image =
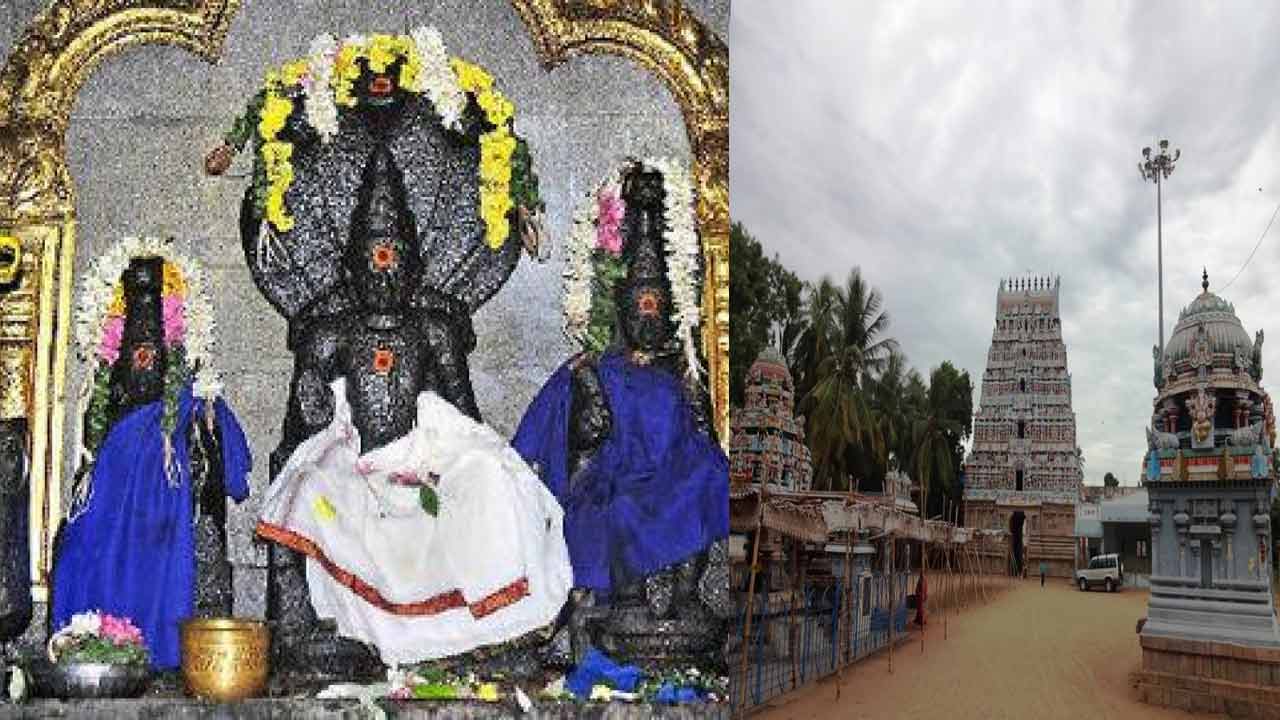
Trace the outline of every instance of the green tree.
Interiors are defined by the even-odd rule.
[[[769,276],[769,311],[771,323],[770,342],[777,347],[787,360],[789,365],[793,365],[800,338],[807,326],[806,308],[804,301],[804,285],[794,273],[784,267],[776,256],[770,261]]]
[[[945,361],[931,372],[926,403],[922,411],[916,416],[912,436],[914,447],[911,466],[921,487],[922,517],[931,517],[941,513],[942,496],[946,495],[954,500],[958,489],[955,482],[963,462],[963,444],[972,430],[972,384],[967,371],[959,371],[949,361]]]
[[[732,405],[741,406],[744,396],[746,375],[749,368],[768,341],[769,322],[767,297],[769,284],[769,263],[759,242],[739,223],[732,223],[730,235],[730,399]]]
[[[1119,487],[1119,480],[1111,472],[1107,472],[1104,476],[1104,487]]]
[[[733,223],[730,234],[730,399],[732,404],[740,406],[744,399],[746,375],[751,365],[765,347],[772,344],[790,360],[805,324],[805,311],[803,299],[803,283],[776,258],[767,257],[760,242],[750,234],[741,223]]]
[[[807,334],[800,343],[798,360],[807,386],[812,375],[812,384],[805,396],[804,408],[809,414],[808,423],[815,468],[815,485],[833,489],[847,489],[849,472],[858,456],[882,459],[885,455],[884,437],[877,427],[864,391],[865,382],[888,362],[888,357],[897,346],[895,340],[884,336],[890,322],[880,293],[864,280],[858,267],[850,271],[843,287],[836,287],[824,278],[810,296]]]

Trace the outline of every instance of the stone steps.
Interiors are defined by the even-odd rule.
[[[1074,539],[1068,536],[1037,536],[1033,535],[1028,542],[1027,554],[1029,559],[1058,559],[1075,561],[1076,546]]]
[[[1270,605],[1270,595],[1265,591],[1248,591],[1193,587],[1175,587],[1152,585],[1152,599],[1159,598],[1174,599],[1181,598],[1211,600],[1251,604],[1263,604]]]
[[[1202,609],[1196,610],[1149,607],[1147,622],[1143,630],[1144,634],[1174,637],[1185,637],[1270,646],[1280,646],[1280,634],[1277,630],[1274,616],[1249,615]]]

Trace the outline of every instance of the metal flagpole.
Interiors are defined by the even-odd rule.
[[[1151,147],[1144,147],[1142,152],[1144,161],[1139,163],[1139,169],[1143,179],[1155,182],[1157,189],[1157,245],[1159,348],[1161,359],[1163,359],[1164,344],[1163,325],[1162,245],[1162,180],[1168,178],[1173,171],[1176,162],[1180,156],[1180,150],[1176,148],[1171,156],[1168,150],[1169,140],[1163,139],[1158,142],[1159,151],[1153,154]]]

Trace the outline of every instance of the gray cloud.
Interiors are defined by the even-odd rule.
[[[1151,347],[1156,341],[1155,188],[1137,175],[1141,148],[1167,136],[1184,154],[1164,193],[1165,328],[1170,334],[1180,309],[1199,292],[1200,268],[1207,265],[1214,291],[1236,274],[1280,199],[1280,138],[1275,81],[1280,55],[1272,29],[1280,25],[1280,7],[1270,3],[1017,3],[856,2],[738,0],[731,14],[731,213],[804,279],[841,278],[855,264],[882,290],[893,318],[892,333],[922,372],[949,359],[980,380],[990,340],[998,278],[1027,271],[1063,275],[1063,324],[1087,483],[1098,483],[1109,470],[1131,485],[1137,481],[1151,405]],[[1225,292],[1250,333],[1272,322],[1267,310],[1280,302],[1280,220],[1245,272]],[[1268,343],[1263,362],[1279,378],[1278,344]]]

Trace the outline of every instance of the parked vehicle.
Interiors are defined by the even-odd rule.
[[[1088,568],[1076,570],[1076,581],[1080,591],[1086,591],[1092,586],[1103,586],[1107,592],[1113,592],[1123,585],[1124,580],[1123,565],[1118,554],[1105,554],[1094,557],[1090,560]]]

